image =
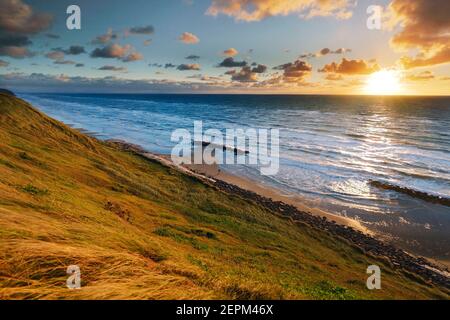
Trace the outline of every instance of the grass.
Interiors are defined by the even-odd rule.
[[[326,233],[277,217],[265,208],[211,188],[192,178],[136,155],[122,151],[80,133],[44,115],[20,99],[0,95],[0,298],[5,299],[384,299],[448,299],[448,291],[438,288],[393,267],[387,262],[364,255],[360,250]],[[366,287],[366,267],[373,264],[380,265],[382,272],[382,290],[369,291]],[[79,291],[66,289],[67,266],[77,264],[81,270],[82,287]]]

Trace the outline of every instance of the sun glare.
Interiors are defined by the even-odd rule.
[[[365,93],[373,95],[393,95],[401,93],[402,87],[400,81],[400,75],[398,71],[394,70],[381,70],[370,75],[367,79],[365,89]]]

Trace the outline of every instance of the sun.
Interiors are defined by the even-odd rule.
[[[402,92],[402,87],[400,81],[400,75],[399,71],[395,70],[382,70],[372,74],[367,78],[365,87],[364,89],[365,93],[373,95],[393,95],[398,94]]]

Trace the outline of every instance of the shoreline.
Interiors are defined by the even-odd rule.
[[[174,164],[168,155],[161,155],[146,151],[141,146],[116,139],[111,139],[104,142],[125,151],[132,152],[149,160],[154,161],[195,178],[204,183],[221,191],[256,203],[270,210],[275,214],[290,220],[295,224],[301,224],[327,232],[348,242],[369,255],[383,259],[395,267],[421,276],[428,282],[442,286],[450,290],[450,271],[447,265],[439,261],[411,254],[379,238],[372,232],[366,233],[352,225],[349,218],[335,219],[336,215],[320,210],[306,207],[299,202],[292,204],[282,200],[283,196],[268,188],[257,187],[249,180],[224,173],[220,176],[223,180],[216,177],[211,177],[199,169],[211,172],[212,169],[202,166],[195,168]],[[252,191],[244,188],[250,184]],[[254,191],[260,191],[267,194],[260,194]]]

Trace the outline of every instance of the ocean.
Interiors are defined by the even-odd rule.
[[[249,128],[280,129],[280,170],[275,176],[262,176],[255,167],[243,165],[227,165],[224,170],[253,179],[259,183],[275,188],[287,195],[300,195],[308,205],[355,219],[410,252],[438,259],[450,261],[450,207],[395,190],[379,188],[369,182],[376,181],[425,193],[443,199],[450,199],[450,97],[391,97],[335,96],[259,95],[181,95],[159,94],[22,94],[20,96],[47,114],[76,128],[82,128],[101,139],[121,139],[138,144],[152,152],[169,154],[175,144],[170,138],[173,131],[178,128],[193,130],[194,121],[201,120],[205,129]]]

